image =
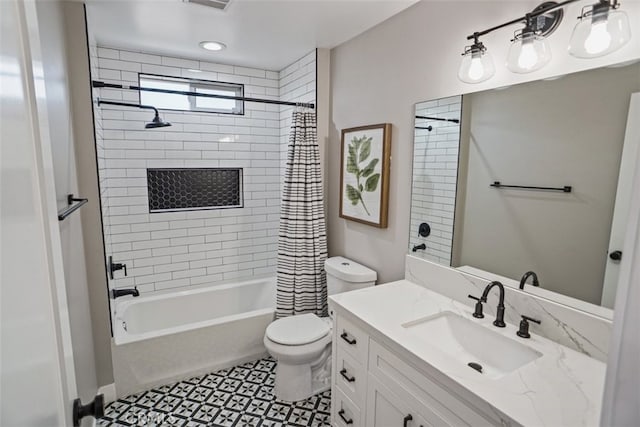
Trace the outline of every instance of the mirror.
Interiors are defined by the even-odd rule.
[[[622,66],[595,69],[550,79],[419,103],[415,107],[415,130],[409,253],[491,279],[502,279],[511,286],[519,286],[522,276],[529,271],[535,271],[540,287],[532,287],[533,277],[528,278],[524,290],[548,297],[558,294],[612,309],[624,236],[634,161],[639,146],[640,82],[640,63]]]

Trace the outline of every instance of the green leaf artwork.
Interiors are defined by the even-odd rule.
[[[380,173],[374,173],[376,167],[379,162],[378,158],[367,161],[371,154],[372,137],[368,137],[364,135],[361,137],[353,137],[348,147],[348,152],[346,169],[347,173],[355,175],[356,181],[356,187],[346,183],[346,196],[353,206],[361,204],[367,215],[371,215],[364,201],[362,196],[364,192],[373,192],[377,189],[380,179]]]

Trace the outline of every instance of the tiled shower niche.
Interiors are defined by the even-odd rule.
[[[173,168],[171,169],[147,169],[147,179],[149,206],[149,213],[189,210],[232,208],[238,208],[243,206],[242,193],[242,168]]]

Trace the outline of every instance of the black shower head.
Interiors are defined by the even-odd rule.
[[[158,110],[154,108],[155,114],[154,119],[150,122],[145,124],[145,128],[148,129],[158,128],[171,126],[171,123],[163,121],[159,116]]]

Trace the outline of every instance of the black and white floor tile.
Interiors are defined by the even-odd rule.
[[[98,426],[159,426],[194,427],[198,426],[225,427],[271,427],[282,426],[317,427],[330,425],[330,390],[300,402],[286,402],[278,400],[272,395],[276,363],[271,357],[213,373],[157,388],[120,399],[107,406],[104,417],[98,421]]]

